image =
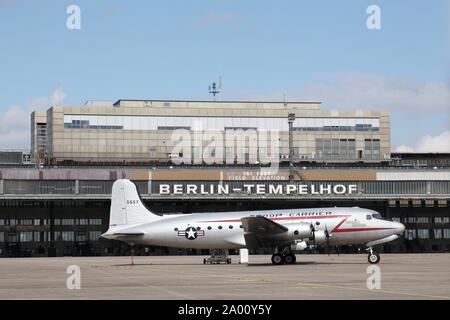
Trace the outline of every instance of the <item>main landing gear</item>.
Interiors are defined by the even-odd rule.
[[[296,262],[296,257],[289,249],[285,249],[280,253],[277,251],[273,254],[271,260],[274,265],[289,264],[295,264]]]
[[[370,251],[368,252],[370,252],[368,256],[368,262],[371,264],[376,264],[380,262],[380,255],[377,253],[373,251],[372,247],[371,247],[367,249]]]

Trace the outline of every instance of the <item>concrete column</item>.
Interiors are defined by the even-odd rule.
[[[75,194],[79,194],[79,180],[75,180]]]
[[[0,194],[3,194],[4,192],[4,181],[2,178],[0,181]]]
[[[151,194],[152,192],[152,173],[153,172],[149,171],[148,176],[148,194]]]

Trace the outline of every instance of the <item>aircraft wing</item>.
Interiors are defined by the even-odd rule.
[[[263,247],[265,244],[274,242],[270,238],[274,236],[288,231],[288,228],[285,227],[267,218],[260,216],[254,217],[245,217],[240,219],[243,225],[244,233],[244,237],[246,242],[247,248],[251,249],[255,249],[259,247]]]

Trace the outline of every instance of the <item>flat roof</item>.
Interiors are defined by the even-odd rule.
[[[258,101],[250,100],[182,100],[154,99],[119,99],[113,104],[114,106],[118,104],[122,101],[130,101],[143,102],[147,101],[164,102],[187,102],[210,103],[265,103],[294,104],[321,104],[321,102],[313,101],[266,101],[256,100]]]

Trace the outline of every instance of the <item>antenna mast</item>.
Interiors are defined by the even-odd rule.
[[[209,87],[209,93],[213,95],[213,98],[215,102],[216,100],[216,95],[220,93],[220,91],[222,88],[222,76],[219,76],[219,81],[217,86],[215,81]]]

